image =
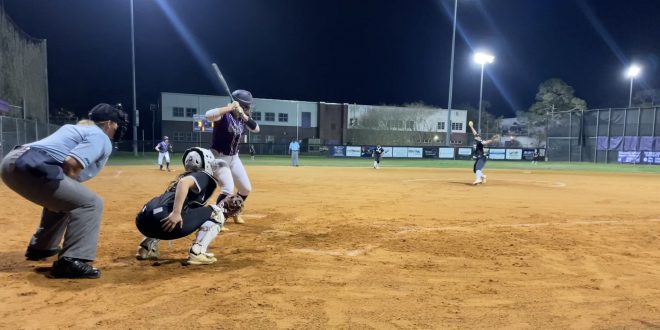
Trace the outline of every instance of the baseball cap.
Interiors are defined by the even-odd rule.
[[[90,119],[95,122],[113,121],[118,124],[118,128],[115,133],[114,138],[117,141],[122,140],[121,139],[128,129],[129,124],[128,115],[123,111],[115,107],[105,103],[100,103],[91,109],[88,115]]]

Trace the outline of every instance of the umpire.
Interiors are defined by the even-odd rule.
[[[122,111],[110,105],[102,103],[94,107],[89,113],[90,120],[83,120],[75,125],[65,125],[49,136],[39,141],[17,147],[4,158],[1,165],[1,176],[6,185],[24,198],[43,207],[40,224],[30,240],[25,256],[29,260],[41,260],[59,253],[59,257],[53,264],[50,277],[61,278],[99,278],[101,271],[87,264],[95,259],[103,206],[102,198],[80,183],[96,176],[106,163],[112,151],[111,138],[119,139],[126,130],[128,125],[127,115]]]

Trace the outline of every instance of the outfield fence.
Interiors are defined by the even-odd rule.
[[[43,123],[35,120],[29,120],[20,118],[0,116],[0,154],[3,157],[16,146],[36,141],[45,137],[57,130],[60,126],[52,124]]]
[[[547,152],[548,160],[553,161],[608,163],[614,162],[644,164],[660,164],[660,107],[651,107],[647,108],[616,108],[555,112],[547,117]]]

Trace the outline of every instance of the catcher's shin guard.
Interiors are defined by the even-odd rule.
[[[210,244],[217,236],[222,226],[214,221],[210,220],[204,223],[199,229],[197,236],[190,249],[190,253],[195,255],[206,254],[207,249]]]

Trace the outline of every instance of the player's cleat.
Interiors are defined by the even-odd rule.
[[[472,183],[473,185],[477,185],[482,184],[482,181],[481,180],[477,180]]]
[[[58,254],[61,250],[61,248],[52,249],[48,250],[40,250],[29,247],[28,247],[25,254],[26,260],[34,261],[38,261],[46,259],[50,257]]]
[[[53,267],[51,271],[50,276],[54,278],[88,278],[92,279],[99,278],[101,274],[100,270],[91,266],[82,260],[71,258],[64,257],[59,259],[53,263]]]
[[[482,183],[486,183],[487,181],[487,176],[486,175],[482,175]]]
[[[217,262],[217,260],[212,254],[206,253],[195,254],[191,252],[189,252],[189,256],[187,261],[185,262],[188,264],[199,265],[203,265],[212,264],[216,262]]]
[[[238,214],[232,217],[234,221],[234,223],[239,224],[244,224],[245,222],[241,216],[242,215]]]
[[[156,260],[160,258],[159,248],[158,244],[159,240],[150,238],[146,238],[141,242],[135,257],[139,260]]]
[[[226,232],[230,231],[226,226],[222,226],[222,229],[221,227],[220,232]]]

